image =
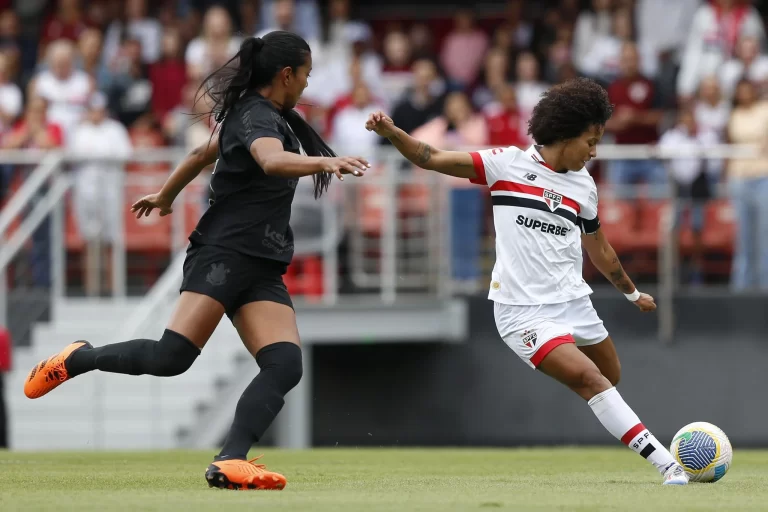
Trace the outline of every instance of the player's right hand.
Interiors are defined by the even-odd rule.
[[[161,217],[171,214],[173,212],[172,205],[172,200],[169,200],[160,194],[156,193],[145,196],[133,204],[131,208],[131,211],[136,214],[137,219],[143,216],[149,216],[154,209],[158,209]]]
[[[389,137],[395,134],[395,125],[392,119],[384,113],[379,111],[370,114],[366,122],[365,127],[368,131],[373,131],[383,137]]]
[[[334,157],[330,158],[323,158],[322,165],[323,172],[331,173],[335,175],[341,180],[343,181],[343,174],[352,174],[359,177],[363,176],[365,171],[371,167],[368,161],[361,157]]]

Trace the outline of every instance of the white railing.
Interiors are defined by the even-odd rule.
[[[342,184],[333,184],[331,191],[340,189],[349,194],[343,201],[334,201],[329,198],[316,202],[311,198],[297,194],[295,207],[306,207],[322,218],[322,232],[296,238],[296,253],[322,255],[323,274],[323,301],[331,305],[338,300],[337,244],[346,225],[350,238],[350,263],[353,282],[374,289],[384,303],[394,303],[400,291],[416,289],[432,295],[446,296],[452,293],[449,216],[451,183],[434,173],[417,172],[404,175],[397,171],[403,160],[393,149],[382,149],[371,159],[379,163],[382,171],[360,179],[348,179]],[[88,157],[67,152],[0,151],[0,164],[39,164],[0,213],[0,323],[4,323],[7,306],[4,273],[9,264],[47,216],[51,214],[51,292],[54,298],[63,296],[66,290],[64,223],[64,199],[72,186],[66,171],[67,165]],[[759,147],[739,145],[718,145],[702,149],[604,145],[598,148],[598,160],[659,158],[664,159],[698,156],[708,158],[754,158],[761,155]],[[673,299],[677,286],[675,281],[677,257],[673,222],[665,222],[660,227],[659,299],[666,305],[660,309],[660,336],[670,340],[674,329]],[[424,215],[415,221],[419,235],[409,238],[403,227],[407,221],[397,218],[403,200],[398,194],[398,187],[405,184],[420,185],[429,192],[423,199],[427,205]],[[117,229],[112,252],[112,294],[117,297],[126,295],[126,251],[124,229]],[[171,256],[175,256],[172,269],[177,269],[190,227],[185,224],[184,205],[191,200],[183,191],[176,203],[177,214],[172,216]],[[371,206],[362,191],[376,189],[379,230],[372,237],[355,215],[359,205]],[[144,149],[129,156],[129,162],[160,162],[175,163],[184,155],[180,149]],[[8,237],[13,220],[19,218],[43,192],[45,199],[39,202],[12,235]],[[169,277],[146,299],[165,297],[177,283]],[[146,177],[124,173],[124,187],[140,184],[149,185]],[[153,309],[147,301],[147,306],[136,312],[135,320],[144,315],[150,316]],[[158,189],[165,176],[158,176],[151,184]],[[126,207],[124,201],[110,206],[119,209]],[[417,256],[402,256],[410,251]],[[482,278],[477,290],[484,287]],[[121,211],[115,218],[123,220]],[[344,212],[353,216],[345,219]],[[138,328],[142,321],[132,324]]]

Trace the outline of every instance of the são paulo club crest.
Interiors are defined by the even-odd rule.
[[[537,340],[537,333],[534,331],[525,330],[522,336],[522,340],[523,344],[529,348],[535,347]]]
[[[543,190],[543,196],[546,203],[550,210],[554,212],[562,203],[563,196],[554,192],[555,191]]]

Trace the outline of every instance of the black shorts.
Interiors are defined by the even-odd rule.
[[[191,243],[188,248],[183,268],[183,278],[180,292],[189,291],[209,296],[224,305],[227,316],[231,319],[240,307],[250,302],[269,301],[293,307],[291,299],[282,277],[287,269],[287,264],[275,260],[253,257],[223,247]]]

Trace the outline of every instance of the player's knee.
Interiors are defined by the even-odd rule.
[[[615,365],[603,374],[608,379],[612,386],[617,386],[620,380],[621,376],[621,364],[617,361]]]
[[[153,347],[154,353],[152,375],[168,377],[180,375],[188,370],[192,365],[200,353],[200,349],[195,346],[191,341],[182,335],[170,330],[165,330],[164,334],[158,342]]]
[[[280,342],[266,346],[257,353],[256,360],[262,372],[268,373],[276,388],[280,392],[285,395],[299,383],[303,375],[303,371],[302,352],[299,346],[290,342]]]
[[[591,367],[579,372],[577,379],[577,384],[573,389],[583,397],[588,399],[612,387],[611,382],[595,367]]]

